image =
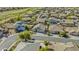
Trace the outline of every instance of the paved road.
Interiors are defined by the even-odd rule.
[[[46,40],[50,41],[63,42],[64,43],[72,41],[73,40],[71,40],[67,38],[63,38],[50,36],[33,36],[31,37],[37,40]],[[7,48],[9,48],[12,44],[12,43],[16,41],[16,36],[17,38],[18,34],[14,34],[16,35],[10,36],[6,39],[3,39],[5,40],[1,43],[0,44],[0,50]],[[78,38],[74,40],[76,41],[75,42],[79,43],[79,38]]]
[[[40,43],[27,43],[25,47],[19,51],[38,51],[39,49]]]
[[[10,36],[4,40],[2,41],[4,42],[0,43],[0,52],[1,50],[6,48],[6,49],[10,47],[12,44],[13,43],[16,41],[17,34]]]
[[[26,46],[26,42],[20,42],[16,48],[15,47],[15,51],[19,51]]]
[[[68,38],[62,38],[58,37],[57,39],[57,37],[47,36],[33,36],[31,37],[37,40],[45,40],[49,41],[60,42],[64,43],[71,42],[72,41],[73,43],[73,40],[71,38],[71,40]],[[30,44],[26,43],[24,47],[25,48],[23,48],[18,51],[38,51],[38,49],[40,45],[40,43],[38,42],[34,42],[36,43],[28,43]],[[74,42],[79,44],[79,40],[74,40]],[[78,37],[78,39],[79,39],[79,38]]]
[[[36,40],[35,43],[32,43],[22,42],[19,44],[18,45],[16,49],[14,50],[17,51],[37,51],[39,46],[40,46],[40,42],[37,41],[42,40],[44,40],[57,42],[61,42],[65,43],[73,41],[67,38],[62,38],[58,37],[57,39],[57,37],[47,36],[32,36],[32,38],[34,38]],[[75,40],[74,42],[78,42],[79,44],[79,40]]]
[[[37,40],[42,40],[53,41],[66,43],[67,42],[73,41],[72,39],[59,37],[47,36],[33,36],[32,38],[36,39]],[[79,39],[78,41],[79,37],[78,39],[74,39],[74,41],[78,42],[79,42]]]
[[[40,44],[41,43],[32,43],[23,42],[19,43],[20,44],[16,47],[15,51],[38,51]]]

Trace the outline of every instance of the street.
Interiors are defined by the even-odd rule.
[[[10,47],[16,40],[17,34],[10,36],[3,41],[0,45],[0,52],[2,49],[6,49]]]

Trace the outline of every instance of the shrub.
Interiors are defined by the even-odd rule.
[[[20,39],[24,40],[23,39],[26,41],[30,39],[31,39],[31,33],[28,31],[23,31],[25,32],[21,32],[19,35]]]
[[[29,30],[29,26],[25,25],[25,29],[28,30]]]
[[[45,46],[48,46],[49,44],[49,42],[48,41],[44,41]]]
[[[61,37],[68,37],[67,33],[65,32],[60,32],[59,35]]]

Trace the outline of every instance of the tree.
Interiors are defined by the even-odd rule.
[[[22,40],[26,41],[30,39],[31,39],[31,35],[29,31],[23,31],[25,32],[21,32],[19,35],[19,36]]]
[[[49,36],[50,35],[49,28],[50,25],[48,21],[45,21],[44,23],[47,27],[45,29],[45,34],[46,32]]]
[[[50,37],[49,25],[50,26],[49,22],[47,22],[47,33]]]

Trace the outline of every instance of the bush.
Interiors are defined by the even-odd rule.
[[[24,34],[24,38],[27,39],[31,39],[31,35],[29,31],[25,31]]]
[[[24,39],[24,33],[22,31],[19,35],[20,38],[23,39]]]
[[[48,41],[44,41],[45,46],[48,46],[49,44],[49,42]]]
[[[31,33],[28,31],[23,31],[25,32],[21,32],[19,35],[20,39],[24,40],[23,39],[25,40],[23,41],[26,41],[30,39],[31,39]]]
[[[59,35],[61,37],[66,37],[67,39],[68,36],[66,32],[60,32]]]
[[[44,46],[46,47],[42,47],[41,49],[38,50],[43,51],[48,51],[48,46]]]
[[[29,26],[25,25],[25,29],[28,30],[29,30]]]

